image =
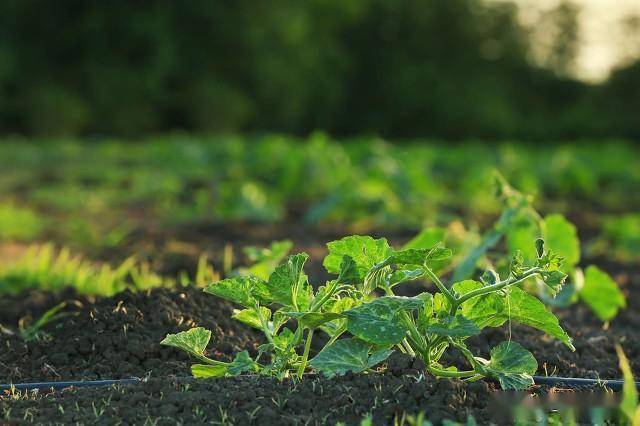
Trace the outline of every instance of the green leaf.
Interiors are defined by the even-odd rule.
[[[288,348],[293,351],[293,342],[295,339],[295,334],[288,328],[284,328],[281,332],[273,337],[275,347],[279,353],[282,353]]]
[[[474,322],[459,314],[454,316],[449,316],[442,319],[435,323],[428,325],[425,330],[428,333],[456,338],[463,338],[479,334],[481,330]]]
[[[339,339],[332,344],[327,346],[314,358],[310,361],[310,365],[321,372],[330,377],[337,375],[343,375],[350,371],[358,373],[373,367],[387,358],[393,351],[389,349],[382,349],[369,354],[373,346],[357,339],[351,338],[349,339]]]
[[[327,312],[283,312],[284,314],[297,319],[304,327],[312,328],[316,328],[328,322],[345,317],[341,313]]]
[[[227,375],[228,371],[228,367],[224,365],[213,365],[193,364],[191,368],[192,375],[196,378],[210,378],[223,377]]]
[[[389,278],[389,286],[392,287],[398,284],[408,281],[416,280],[423,276],[425,272],[423,268],[416,269],[400,269],[393,272]]]
[[[239,268],[239,273],[242,275],[250,275],[255,276],[263,280],[267,280],[269,276],[291,249],[293,245],[292,241],[286,240],[272,242],[269,248],[245,247],[244,252],[254,264],[246,268]]]
[[[532,376],[536,372],[538,365],[533,355],[519,344],[515,342],[503,342],[491,349],[491,358],[489,362],[485,367],[489,374],[499,380],[500,384],[503,389],[523,390],[530,386],[534,383]]]
[[[531,243],[540,237],[540,228],[537,223],[529,219],[522,218],[515,223],[507,230],[506,237],[509,253],[512,255],[519,251],[520,251],[524,260],[530,264],[538,257],[536,247]]]
[[[524,275],[525,268],[524,265],[524,258],[521,251],[517,250],[515,253],[510,263],[509,267],[509,271],[512,276],[520,278]]]
[[[429,293],[424,293],[420,295],[424,301],[422,308],[418,310],[417,324],[420,331],[424,333],[426,328],[433,322],[434,308],[435,303],[434,296]],[[436,296],[440,294],[439,292]]]
[[[409,249],[397,251],[392,251],[388,257],[382,262],[375,266],[400,265],[423,265],[430,261],[440,261],[449,258],[452,254],[451,250],[443,247],[439,244],[432,247],[420,249]]]
[[[553,270],[549,271],[544,271],[540,273],[540,277],[549,289],[552,295],[557,294],[562,288],[566,280],[567,276],[565,273],[559,270]]]
[[[608,321],[615,317],[620,309],[626,307],[626,301],[622,293],[613,279],[606,273],[596,266],[592,265],[585,269],[584,285],[579,291],[579,296],[594,312],[603,321]]]
[[[384,266],[382,267],[374,267],[369,270],[364,279],[362,289],[365,294],[369,294],[377,288],[383,289],[391,285],[391,281],[392,271],[390,266]]]
[[[576,227],[563,216],[559,214],[553,214],[545,217],[543,231],[544,229],[543,237],[547,246],[556,252],[564,258],[562,270],[565,272],[570,271],[580,261],[580,243],[577,234]]]
[[[251,276],[236,277],[225,279],[207,286],[204,290],[206,292],[245,307],[251,307],[255,306],[260,289],[267,285],[264,281],[256,277]]]
[[[506,305],[505,298],[500,296],[496,293],[489,293],[489,294],[469,299],[460,306],[460,310],[461,314],[472,321],[481,328],[488,327],[497,327],[502,325],[506,320],[503,314]],[[483,283],[472,280],[466,280],[453,284],[452,289],[458,297],[462,296],[474,290],[484,287]]]
[[[391,250],[390,246],[385,238],[375,239],[369,236],[361,236],[355,235],[343,238],[339,240],[328,243],[327,245],[329,253],[325,258],[323,264],[327,271],[337,274],[340,273],[343,256],[347,256],[351,257],[357,266],[359,281],[363,280],[367,272],[371,267],[385,259]]]
[[[630,425],[637,425],[634,421],[640,419],[640,407],[638,404],[638,392],[631,368],[629,362],[622,349],[619,345],[615,345],[619,360],[619,366],[623,374],[624,379],[622,397],[620,404],[620,410],[626,417]]]
[[[338,313],[342,313],[352,308],[357,305],[357,301],[355,299],[346,297],[335,300],[327,302],[325,305],[325,309],[327,312]],[[337,319],[326,323],[321,326],[321,329],[331,335],[346,324],[346,318],[343,314],[340,319]]]
[[[201,359],[205,357],[204,352],[211,338],[211,332],[202,327],[197,327],[186,331],[175,334],[169,334],[159,343],[163,345],[175,347],[181,349],[198,358]]]
[[[480,278],[481,282],[486,285],[492,285],[498,283],[500,280],[499,274],[494,270],[492,269],[486,269]]]
[[[572,350],[574,350],[571,339],[560,326],[556,317],[545,306],[541,301],[516,286],[511,286],[505,289],[507,296],[502,296],[497,293],[492,293],[470,299],[463,303],[460,308],[460,313],[476,324],[479,328],[500,326],[509,320],[530,326],[545,332],[561,341]],[[483,284],[470,280],[454,284],[453,289],[458,295],[463,295],[478,288],[482,288]]]
[[[236,376],[244,372],[251,371],[258,372],[259,368],[258,364],[251,358],[246,350],[237,354],[234,360],[228,365],[227,370],[229,375]]]
[[[303,273],[303,267],[309,256],[304,253],[294,255],[289,256],[284,263],[278,266],[270,276],[268,281],[264,287],[264,292],[260,294],[262,298],[271,302],[276,302],[286,306],[297,306],[299,310],[305,308],[312,297],[312,291],[307,281],[307,277]]]
[[[400,283],[405,277],[418,276],[422,274],[417,270],[404,277],[391,271],[390,266],[395,265],[399,267],[402,265],[428,265],[432,262],[443,260],[451,256],[451,251],[438,245],[427,249],[410,249],[398,251],[391,251],[389,256],[382,261],[373,266],[366,274],[364,280],[364,289],[367,294],[372,291],[377,287],[383,288]]]
[[[389,345],[398,343],[405,337],[408,330],[406,326],[401,320],[399,314],[402,311],[409,311],[420,309],[426,303],[422,299],[415,297],[414,298],[395,296],[386,296],[361,305],[349,310],[344,313],[347,318],[347,330],[354,335],[365,341],[380,345]]]
[[[270,320],[271,316],[271,310],[265,307],[257,307],[240,310],[235,310],[231,318],[233,318],[250,326],[262,330],[262,324],[260,318],[259,311],[262,316],[262,318],[266,321]]]
[[[402,247],[403,250],[412,249],[423,249],[432,247],[440,242],[445,240],[446,228],[436,227],[424,229]]]
[[[361,281],[359,276],[358,269],[356,262],[350,256],[344,255],[342,261],[340,265],[340,270],[339,275],[337,281],[341,284],[350,284],[354,285],[359,283]]]

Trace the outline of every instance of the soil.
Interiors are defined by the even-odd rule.
[[[189,374],[189,358],[179,350],[158,345],[167,334],[187,330],[196,326],[202,326],[212,331],[211,357],[227,361],[231,355],[246,348],[254,352],[258,336],[253,330],[232,319],[233,306],[193,287],[185,287],[177,290],[163,289],[134,293],[127,291],[110,298],[91,299],[77,296],[71,292],[55,295],[33,291],[17,296],[3,296],[0,302],[0,324],[16,330],[19,317],[26,315],[37,318],[47,309],[63,300],[69,302],[67,310],[73,314],[45,327],[46,337],[25,344],[19,337],[0,333],[0,382],[43,381],[74,379],[126,378],[131,377],[179,375]]]
[[[421,365],[402,355],[394,355],[389,361],[389,366],[384,372],[358,375],[348,374],[342,377],[330,379],[314,376],[301,380],[287,380],[280,382],[272,378],[256,376],[204,380],[182,379],[150,379],[143,384],[99,389],[95,388],[69,389],[57,393],[8,397],[0,401],[0,413],[7,423],[15,424],[54,421],[64,424],[79,423],[106,424],[147,424],[162,425],[185,424],[334,425],[340,422],[350,425],[359,425],[363,418],[370,417],[375,425],[401,424],[401,419],[424,412],[432,423],[438,425],[444,420],[466,422],[471,415],[478,424],[510,424],[513,401],[522,401],[524,395],[508,394],[512,399],[500,400],[504,393],[497,391],[494,384],[486,382],[463,383],[457,380],[438,380],[423,375]],[[545,400],[544,395],[563,393],[560,389],[535,388],[536,400]],[[594,389],[580,393],[588,397],[599,394]]]
[[[298,382],[278,382],[264,377],[245,377],[208,381],[197,381],[181,378],[188,375],[191,362],[183,352],[157,344],[167,335],[200,325],[213,331],[209,356],[224,360],[246,348],[253,354],[262,340],[254,331],[230,318],[234,306],[192,287],[159,289],[137,293],[125,292],[109,298],[88,298],[69,291],[57,294],[33,291],[14,296],[3,295],[0,301],[0,324],[15,331],[21,318],[36,318],[62,300],[74,314],[45,327],[46,337],[26,344],[19,337],[0,333],[0,383],[145,377],[151,378],[143,385],[95,389],[88,388],[0,400],[1,414],[9,423],[38,422],[127,424],[140,423],[162,424],[222,422],[228,424],[335,424],[338,420],[357,425],[365,413],[373,413],[374,424],[390,424],[399,416],[426,411],[435,425],[443,418],[462,421],[471,413],[481,425],[497,419],[501,411],[490,408],[497,389],[488,382],[466,383],[425,377],[412,361],[394,358],[386,372],[333,379],[319,377]],[[573,353],[559,342],[531,328],[513,324],[511,328],[487,329],[479,336],[469,339],[469,344],[478,354],[487,356],[490,348],[511,337],[532,351],[539,363],[538,374],[590,378],[620,378],[615,343],[622,343],[636,378],[640,375],[640,315],[635,307],[640,305],[640,265],[612,263],[599,258],[591,261],[613,275],[627,297],[628,306],[606,327],[582,304],[555,310],[562,326],[573,338],[577,350]],[[183,232],[174,240],[165,238],[149,239],[148,253],[167,253],[157,258],[167,274],[193,268],[198,254],[206,250],[220,252],[221,241],[234,241],[235,248],[247,245],[267,245],[275,237],[273,229],[265,230],[257,226],[244,228],[245,234],[218,228],[197,229],[192,235]],[[281,232],[294,241],[294,252],[307,251],[311,256],[306,272],[317,281],[327,278],[321,263],[325,252],[323,243],[343,235],[343,231],[328,230],[310,234],[290,228]],[[398,233],[391,236],[391,242],[405,242],[411,234]],[[458,364],[461,360],[453,356],[447,360]],[[144,252],[141,246],[135,246],[135,251]]]

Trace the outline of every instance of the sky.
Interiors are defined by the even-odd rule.
[[[627,57],[640,55],[640,32],[635,32],[635,39],[629,39],[628,32],[624,31],[622,23],[623,18],[633,15],[640,17],[640,0],[573,0],[573,3],[581,7],[582,11],[580,18],[581,34],[581,43],[574,72],[577,76],[583,79],[596,82],[606,79],[611,69]],[[513,0],[521,6],[521,18],[524,23],[535,21],[536,16],[545,10],[556,6],[561,0]]]

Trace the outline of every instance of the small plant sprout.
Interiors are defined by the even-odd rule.
[[[63,318],[73,314],[69,312],[60,312],[67,306],[67,302],[63,302],[46,311],[41,317],[34,322],[29,324],[23,319],[20,321],[18,334],[24,341],[28,342],[41,339],[44,335],[43,328],[49,324],[58,321]]]
[[[620,403],[619,409],[622,415],[621,424],[632,426],[640,426],[640,409],[637,386],[634,380],[633,374],[628,360],[621,347],[617,344],[616,349],[619,360],[619,365],[623,374],[624,382],[621,402]]]
[[[265,279],[254,276],[240,276],[222,280],[206,287],[205,291],[240,306],[232,317],[264,333],[266,342],[259,347],[255,360],[244,350],[230,362],[215,361],[205,354],[212,332],[200,327],[166,337],[161,343],[184,350],[200,362],[191,367],[195,377],[235,376],[244,373],[258,373],[283,378],[294,375],[301,377],[309,368],[331,376],[369,370],[386,360],[392,352],[399,351],[423,360],[429,373],[438,377],[473,379],[492,376],[506,389],[522,389],[532,384],[537,362],[531,353],[515,341],[506,341],[492,348],[488,358],[479,357],[464,343],[468,337],[479,334],[485,327],[498,327],[509,321],[518,322],[538,329],[558,339],[573,351],[571,339],[560,326],[557,319],[540,300],[520,288],[518,284],[531,277],[539,277],[553,294],[559,291],[566,277],[561,268],[561,257],[546,249],[542,240],[537,240],[534,246],[536,257],[529,265],[518,251],[512,259],[507,273],[503,275],[488,269],[479,280],[465,280],[446,285],[434,271],[453,253],[439,243],[429,248],[394,250],[384,238],[377,239],[367,236],[350,236],[328,244],[329,253],[324,260],[324,267],[336,277],[314,291],[303,268],[309,256],[303,253],[289,256]],[[436,292],[423,292],[412,297],[397,296],[394,292],[400,285],[424,278],[435,284]],[[467,361],[469,368],[462,370],[440,363],[446,350],[458,351]],[[311,356],[312,341],[319,333],[326,333],[325,343],[315,356]]]

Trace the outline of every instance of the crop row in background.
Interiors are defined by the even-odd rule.
[[[511,143],[487,144],[472,142],[451,145],[428,140],[396,145],[375,138],[339,142],[317,133],[304,140],[277,136],[197,138],[182,136],[165,137],[138,142],[108,140],[85,143],[62,140],[36,144],[21,140],[5,140],[0,146],[0,164],[4,172],[0,177],[0,240],[34,241],[46,239],[84,249],[101,249],[118,246],[139,229],[155,225],[163,227],[204,222],[300,223],[305,225],[338,226],[355,233],[376,229],[403,229],[418,230],[426,226],[445,225],[457,217],[472,225],[484,222],[501,209],[490,192],[490,176],[496,168],[518,189],[534,196],[536,205],[542,212],[557,211],[571,216],[580,215],[586,226],[605,237],[595,245],[601,249],[604,241],[614,245],[621,256],[638,250],[640,235],[640,198],[640,156],[636,145],[615,141],[546,145]]]

